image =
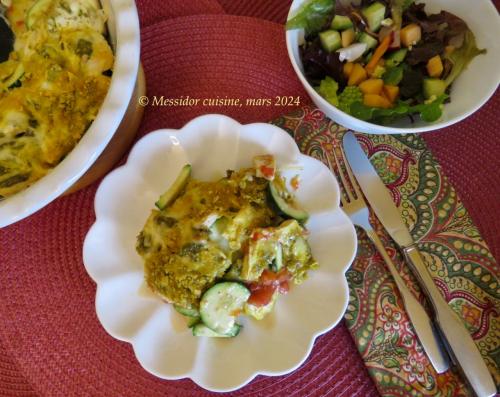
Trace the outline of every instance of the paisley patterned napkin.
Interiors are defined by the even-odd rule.
[[[499,325],[500,301],[499,268],[452,186],[442,172],[440,166],[427,148],[423,139],[417,135],[371,135],[357,134],[358,138],[390,192],[414,238],[437,285],[451,306],[458,314],[476,342],[497,384],[500,384],[500,354]],[[372,378],[383,396],[471,396],[472,394],[453,370],[437,375],[417,339],[405,311],[399,292],[384,263],[363,232],[358,230],[359,246],[356,259],[347,275],[350,288],[350,301],[344,318]],[[295,139],[303,153],[310,155],[328,164],[327,158],[340,142],[345,129],[329,120],[317,109],[305,107],[278,119],[274,123],[288,131]],[[379,233],[390,255],[401,270],[403,277],[418,297],[422,299],[421,292],[389,237],[374,218]]]

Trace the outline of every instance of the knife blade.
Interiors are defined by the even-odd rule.
[[[352,132],[344,134],[343,146],[346,157],[362,191],[376,215],[393,239],[401,249],[409,265],[420,284],[422,289],[432,305],[436,322],[441,335],[445,341],[445,345],[453,360],[475,392],[480,397],[489,397],[496,394],[496,386],[481,354],[475,343],[461,320],[449,306],[437,288],[406,226],[398,209],[394,203],[388,190],[378,175]]]

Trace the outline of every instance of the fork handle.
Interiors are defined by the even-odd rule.
[[[398,270],[389,256],[383,244],[375,231],[371,228],[365,231],[369,238],[382,256],[390,271],[398,288],[404,302],[405,310],[408,315],[419,340],[435,370],[439,373],[446,371],[449,367],[449,361],[441,346],[440,342],[429,316],[420,302],[415,297],[399,274]]]
[[[496,395],[497,389],[484,360],[479,350],[463,323],[457,315],[449,306],[437,288],[430,274],[427,269],[417,248],[413,245],[402,249],[404,254],[415,275],[419,280],[422,287],[433,307],[435,312],[436,322],[446,343],[447,349],[454,361],[461,371],[471,386],[478,397],[488,397]]]

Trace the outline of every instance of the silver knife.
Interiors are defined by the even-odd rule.
[[[408,263],[433,307],[436,323],[443,338],[447,349],[456,364],[478,397],[487,397],[494,396],[497,391],[496,386],[480,352],[461,320],[449,306],[437,288],[404,222],[398,209],[394,203],[388,190],[378,175],[352,132],[347,132],[344,137],[343,144],[346,157],[368,202],[387,231],[402,250]]]

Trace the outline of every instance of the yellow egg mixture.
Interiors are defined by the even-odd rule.
[[[0,64],[0,201],[24,189],[45,175],[61,161],[75,146],[95,118],[107,92],[110,81],[109,75],[114,63],[114,56],[105,36],[106,17],[97,0],[12,0],[6,16],[15,35],[14,50],[7,61]]]

